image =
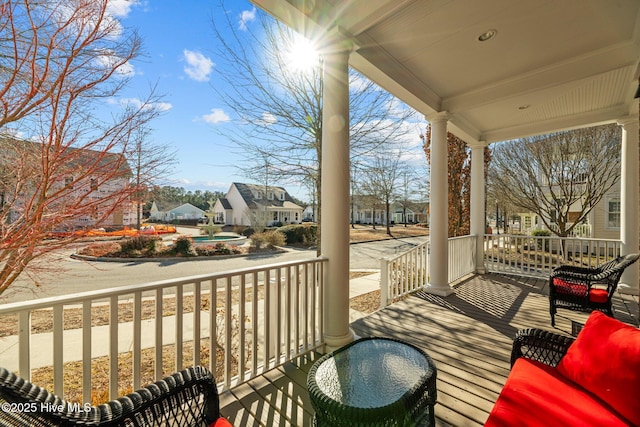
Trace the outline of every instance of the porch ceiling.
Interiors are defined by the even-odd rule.
[[[446,110],[450,115],[450,130],[467,140],[492,142],[615,120],[636,112],[637,101],[633,100],[640,72],[640,2],[636,0],[541,0],[534,1],[494,0],[475,1],[464,0],[250,0],[255,4],[311,39],[317,38],[323,31],[334,27],[354,43],[356,49],[349,60],[353,67],[425,115]],[[477,37],[489,30],[497,30],[497,35],[488,41],[480,42]]]

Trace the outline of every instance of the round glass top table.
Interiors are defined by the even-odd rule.
[[[314,363],[309,372],[307,382],[311,402],[315,411],[314,426],[435,426],[434,406],[436,401],[436,368],[430,357],[422,350],[410,344],[397,340],[385,338],[363,338],[324,356]]]

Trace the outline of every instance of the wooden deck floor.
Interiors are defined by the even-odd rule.
[[[482,276],[474,276],[456,286],[456,293],[444,298],[424,293],[414,295],[352,323],[352,328],[359,337],[380,336],[397,338],[411,343],[425,350],[435,362],[438,370],[437,388],[438,396],[435,412],[437,426],[479,426],[483,425],[509,373],[509,361],[512,339],[518,329],[532,327],[551,330],[545,280],[489,274]],[[313,412],[306,389],[306,375],[317,354],[311,354],[221,394],[221,413],[230,419],[234,426],[310,426]],[[618,295],[614,306],[617,319],[638,326],[638,296]],[[556,316],[556,332],[571,335],[572,321],[584,323],[588,314],[559,310]]]

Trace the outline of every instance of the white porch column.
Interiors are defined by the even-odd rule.
[[[448,113],[440,112],[426,117],[431,126],[430,205],[430,247],[429,264],[430,284],[425,288],[427,292],[442,296],[446,296],[454,292],[448,283],[448,156],[447,129]]]
[[[639,249],[638,224],[639,184],[639,128],[638,117],[637,113],[618,122],[622,127],[621,164],[621,203],[620,236],[622,243],[621,254],[637,253]],[[625,270],[619,284],[619,290],[624,293],[639,294],[639,270],[640,266],[637,262]]]
[[[349,96],[348,63],[350,48],[343,43],[333,43],[323,54],[324,65],[323,72],[323,107],[321,191],[322,214],[321,219],[321,252],[328,260],[324,276],[324,339],[327,351],[332,351],[354,340],[354,335],[349,326],[349,238],[350,186],[349,117]]]
[[[477,235],[476,246],[476,272],[479,274],[485,274],[484,263],[484,235],[486,231],[485,216],[485,191],[484,156],[485,143],[482,141],[468,145],[471,147],[471,178],[470,211],[470,235]]]

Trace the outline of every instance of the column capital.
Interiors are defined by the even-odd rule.
[[[637,128],[639,125],[639,120],[637,115],[628,115],[630,116],[623,117],[616,120],[616,123],[620,126],[624,128],[635,125]]]
[[[472,142],[467,142],[468,147],[472,149],[483,149],[489,145],[485,142],[487,141],[470,141]]]
[[[426,120],[431,123],[440,122],[449,120],[450,116],[449,112],[445,111],[440,111],[442,112],[436,112],[430,113],[425,115]]]
[[[356,45],[353,41],[351,36],[340,26],[334,26],[326,31],[319,40],[318,50],[321,56],[342,53],[347,53],[349,54],[357,49]]]

